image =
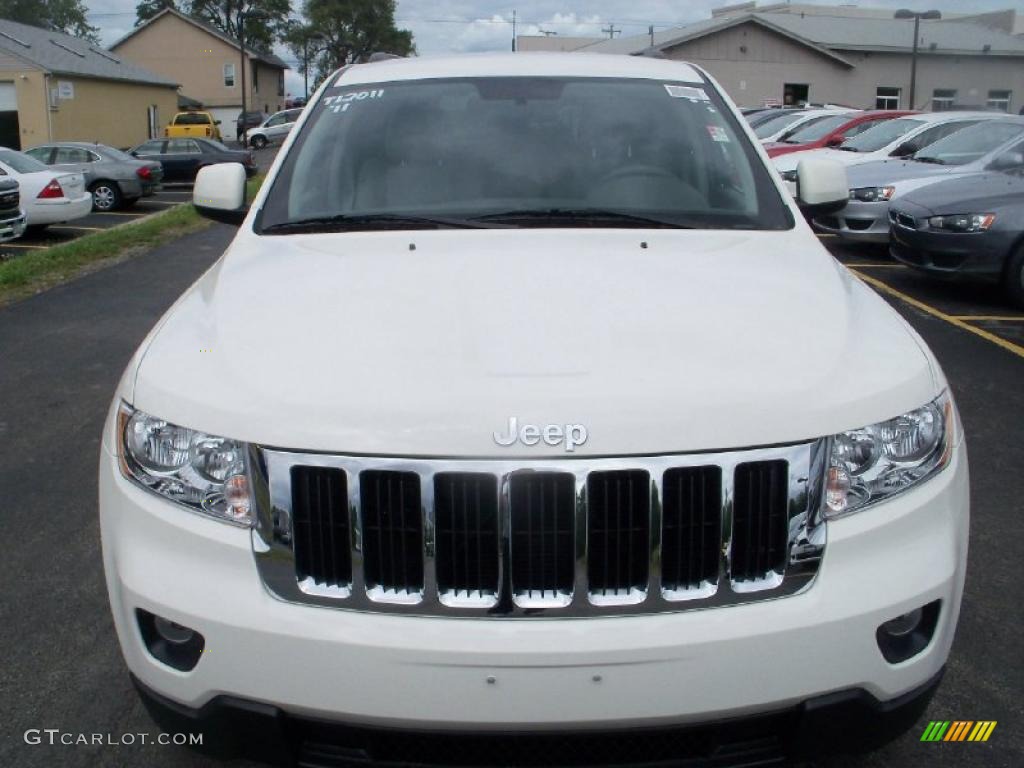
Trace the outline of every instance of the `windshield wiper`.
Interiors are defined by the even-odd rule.
[[[911,158],[917,162],[937,164],[942,165],[946,164],[945,161],[937,157],[933,157],[929,156],[917,157],[915,156]]]
[[[329,232],[368,228],[375,229],[390,229],[418,228],[423,225],[430,225],[434,227],[463,228],[496,228],[502,225],[455,217],[376,213],[378,214],[340,214],[329,216],[300,219],[268,225],[262,228],[263,233]]]
[[[506,211],[474,217],[474,220],[486,222],[527,220],[533,221],[574,222],[597,226],[603,223],[631,224],[637,227],[648,227],[690,229],[696,228],[695,226],[655,216],[629,213],[607,209],[593,208],[567,209],[568,208],[554,208],[524,209]]]

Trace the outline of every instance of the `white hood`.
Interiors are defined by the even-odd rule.
[[[243,230],[227,253],[169,312],[142,357],[132,398],[136,407],[177,423],[222,435],[284,448],[375,454],[473,456],[559,453],[550,446],[499,448],[491,437],[515,415],[521,424],[584,424],[591,438],[574,455],[641,454],[750,446],[803,440],[878,421],[919,406],[938,394],[930,362],[899,315],[833,260],[802,227],[789,232],[597,230],[457,230],[260,237]]]

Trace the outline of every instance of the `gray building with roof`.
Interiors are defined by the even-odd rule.
[[[0,19],[0,145],[17,149],[52,141],[71,140],[97,141],[123,147],[142,142],[161,129],[159,115],[173,113],[177,100],[177,82],[172,78],[152,72],[82,39],[32,26]]]
[[[1014,10],[924,22],[920,24],[915,104],[908,103],[914,21],[895,20],[891,11],[840,6],[776,5],[759,8],[753,2],[718,9],[709,20],[630,37],[585,39],[568,50],[631,55],[658,55],[700,64],[722,84],[736,102],[742,106],[827,102],[863,108],[947,109],[958,105],[1016,111],[1024,104],[1024,36],[1012,33],[1020,27]],[[557,37],[518,37],[518,50],[553,50]]]

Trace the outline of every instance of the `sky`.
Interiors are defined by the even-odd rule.
[[[562,36],[602,36],[611,24],[622,35],[644,34],[651,24],[661,29],[709,18],[711,8],[731,4],[735,0],[496,0],[398,0],[396,20],[399,27],[412,30],[419,55],[510,50],[513,36],[512,17],[515,9],[517,34],[557,33]],[[137,0],[85,0],[91,24],[100,28],[102,41],[108,45],[130,31],[134,23]],[[865,7],[931,9],[962,13],[1018,7],[1020,0],[871,0],[857,4]],[[286,74],[286,92],[297,95],[302,92],[302,78],[294,70]],[[277,50],[278,54],[294,67],[297,63],[286,50]],[[840,3],[818,0],[817,5],[836,5]],[[299,8],[302,0],[293,0],[293,7]],[[759,5],[768,4],[769,0],[760,0]]]

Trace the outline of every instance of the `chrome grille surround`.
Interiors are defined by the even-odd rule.
[[[822,488],[828,441],[823,439],[801,444],[723,452],[601,458],[578,457],[570,458],[460,459],[378,457],[296,452],[250,446],[250,465],[253,474],[257,521],[251,533],[256,565],[267,590],[283,601],[367,612],[433,616],[491,618],[636,615],[708,608],[789,596],[806,590],[815,578],[825,549],[826,527],[821,517]],[[526,596],[508,587],[510,480],[516,473],[565,472],[575,477],[575,580],[572,592]],[[592,595],[588,588],[587,549],[587,476],[593,471],[646,469],[651,485],[650,555],[646,589],[615,595]],[[500,545],[498,589],[468,594],[439,594],[437,587],[434,509],[434,475],[441,472],[486,473],[498,477]],[[423,588],[412,593],[368,589],[364,579],[358,474],[369,469],[417,473],[420,479],[423,553]],[[721,530],[717,581],[705,580],[696,588],[667,590],[661,584],[662,481],[667,469],[710,465],[721,467]],[[352,584],[332,586],[297,580],[292,539],[291,467],[298,465],[344,469],[348,478],[348,508],[351,543]],[[737,464],[781,459],[788,463],[788,537],[784,567],[753,580],[734,581],[731,574],[733,481]]]

